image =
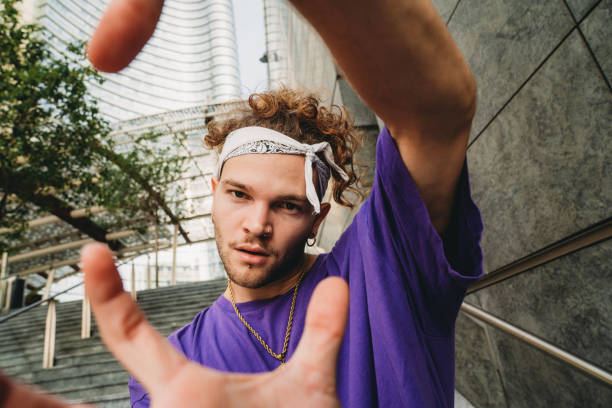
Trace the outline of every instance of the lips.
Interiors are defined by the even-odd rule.
[[[257,255],[267,256],[268,254],[266,250],[260,246],[255,245],[251,245],[245,244],[246,245],[241,245],[236,247],[237,250],[248,253],[252,254]]]
[[[239,259],[246,263],[253,265],[260,265],[266,262],[269,255],[262,247],[250,245],[242,245],[235,248],[236,253],[237,252]]]

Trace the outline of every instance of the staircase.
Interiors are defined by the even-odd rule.
[[[0,370],[7,374],[71,401],[90,403],[100,407],[129,407],[129,395],[127,385],[129,375],[107,350],[101,341],[96,324],[92,321],[92,337],[88,339],[80,339],[82,301],[57,303],[55,361],[54,368],[42,369],[43,342],[47,307],[42,306],[14,318],[0,325]],[[138,293],[138,302],[152,324],[165,336],[189,323],[198,312],[212,303],[226,288],[226,279],[210,281],[142,291]]]

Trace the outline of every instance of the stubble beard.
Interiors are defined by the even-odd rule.
[[[252,265],[250,266],[234,265],[230,259],[234,246],[246,243],[255,243],[261,245],[272,255],[278,257],[278,252],[270,248],[258,239],[252,239],[244,242],[227,244],[223,236],[215,224],[214,229],[217,248],[226,272],[229,278],[234,284],[251,289],[256,289],[264,287],[279,280],[286,279],[302,270],[305,262],[304,250],[307,239],[306,237],[288,250],[284,257],[278,260],[274,264],[266,266],[260,266]],[[241,273],[236,269],[243,268],[248,269],[245,273]]]

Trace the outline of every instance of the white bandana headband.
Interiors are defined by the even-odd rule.
[[[328,142],[322,142],[310,145],[301,143],[292,138],[274,130],[263,127],[252,126],[238,129],[230,133],[226,138],[216,170],[215,177],[219,179],[224,162],[233,157],[245,154],[296,154],[305,156],[305,169],[306,195],[316,214],[320,213],[320,201],[317,195],[312,176],[313,163],[318,176],[318,183],[322,194],[324,194],[331,174],[327,165],[332,167],[345,181],[349,179],[348,175],[334,162],[332,149]],[[327,164],[323,163],[315,153],[321,152]]]

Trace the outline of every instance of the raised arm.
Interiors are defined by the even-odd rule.
[[[427,0],[290,0],[293,4],[321,34],[347,78],[363,99],[385,122],[397,144],[404,162],[416,183],[428,209],[433,224],[440,233],[444,231],[449,219],[455,188],[464,159],[471,121],[475,110],[475,83],[468,67],[432,4]],[[116,71],[124,68],[138,52],[152,33],[161,10],[163,0],[113,0],[90,42],[88,50],[90,60],[98,68],[105,71]]]
[[[429,0],[382,0],[374,2],[370,0],[290,0],[297,10],[301,12],[322,36],[338,64],[357,92],[388,126],[400,132],[402,128],[416,128],[422,123],[429,129],[435,121],[442,132],[430,136],[447,137],[449,133],[457,133],[456,127],[462,128],[470,122],[475,101],[475,83],[468,67],[440,17]],[[436,122],[440,115],[445,115],[446,123]]]
[[[293,5],[306,17],[323,38],[349,82],[368,105],[385,123],[397,144],[404,163],[410,172],[424,200],[434,227],[442,234],[448,223],[456,184],[464,161],[471,122],[475,109],[476,96],[474,79],[466,63],[430,0],[382,0],[374,2],[370,0],[292,0]]]

